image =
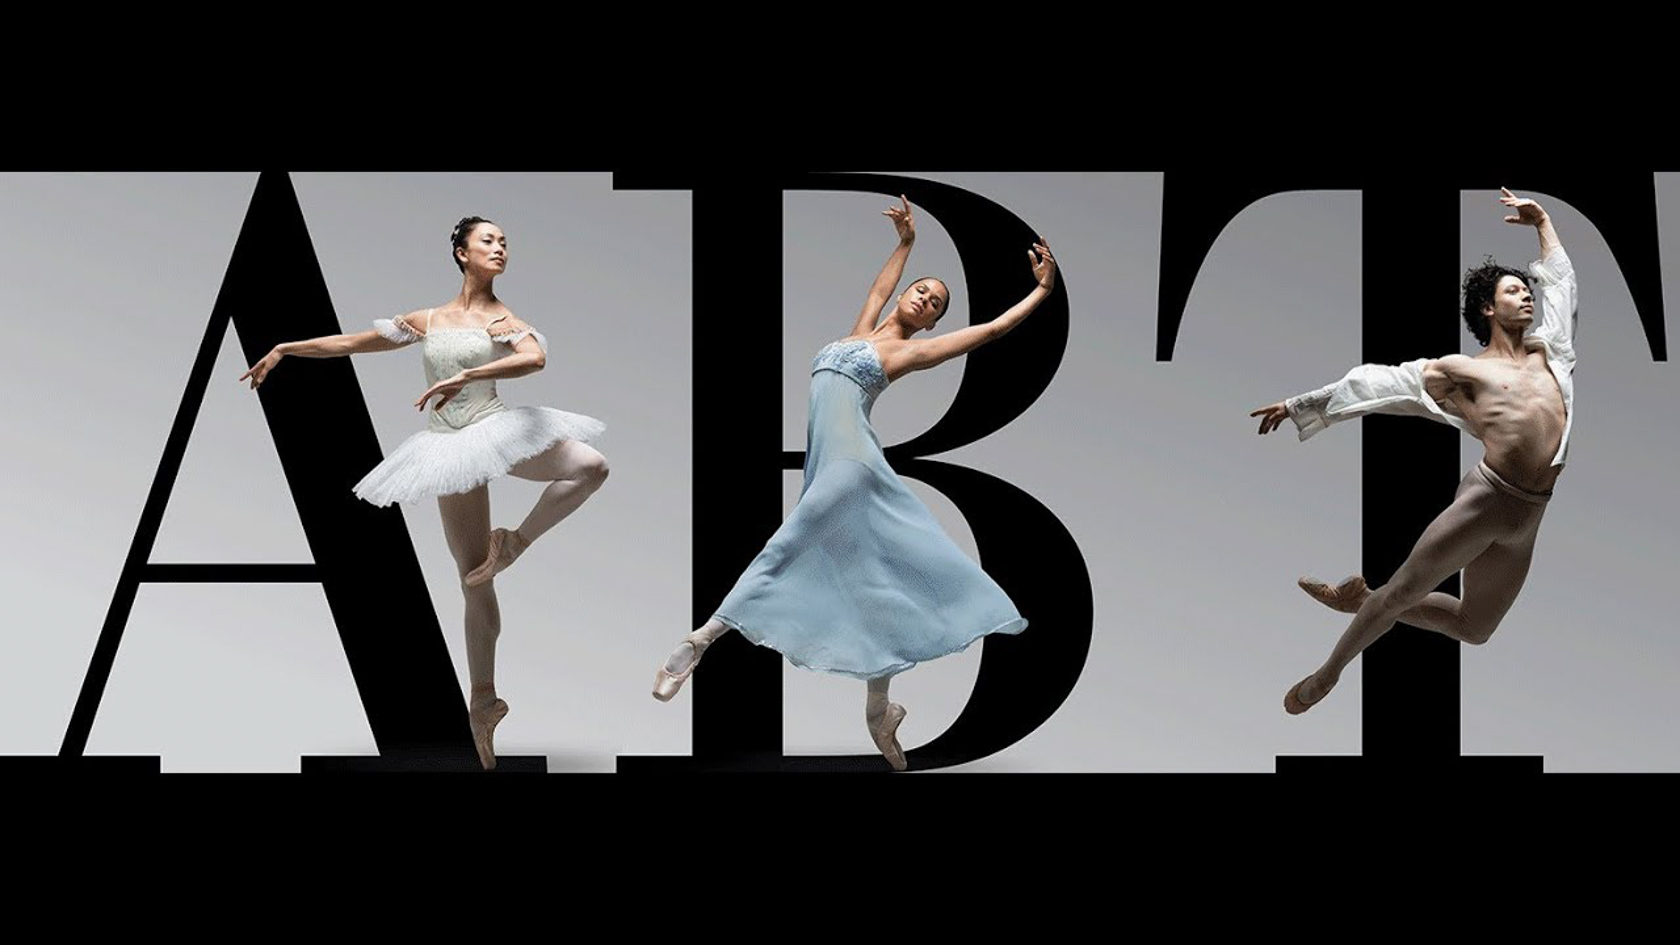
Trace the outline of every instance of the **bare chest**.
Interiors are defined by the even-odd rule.
[[[1530,350],[1521,362],[1490,359],[1474,359],[1462,372],[1461,398],[1465,403],[1466,413],[1475,413],[1485,417],[1511,415],[1539,415],[1563,417],[1564,403],[1561,388],[1547,363],[1543,350]]]

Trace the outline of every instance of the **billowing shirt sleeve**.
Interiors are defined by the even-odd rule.
[[[394,318],[373,320],[373,329],[384,338],[400,345],[410,344],[421,339],[422,335],[412,330],[400,314]]]
[[[1335,383],[1292,397],[1285,401],[1285,406],[1298,431],[1298,439],[1304,441],[1334,423],[1372,413],[1418,416],[1467,430],[1465,422],[1460,418],[1447,414],[1424,389],[1422,374],[1423,368],[1431,359],[1423,358],[1397,365],[1366,364],[1355,367]]]
[[[1544,258],[1530,263],[1528,269],[1537,287],[1540,298],[1540,315],[1529,333],[1541,338],[1560,352],[1572,352],[1576,328],[1578,302],[1576,277],[1571,260],[1560,245],[1553,248]]]
[[[1325,410],[1338,382],[1308,392],[1290,397],[1285,402],[1285,406],[1298,431],[1298,439],[1304,441],[1329,425],[1331,421]]]

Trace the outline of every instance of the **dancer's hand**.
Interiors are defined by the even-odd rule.
[[[1280,402],[1251,412],[1249,416],[1253,417],[1258,416],[1262,418],[1257,433],[1261,435],[1267,434],[1277,429],[1285,420],[1289,419],[1289,413],[1285,403]]]
[[[1048,291],[1054,288],[1056,271],[1056,263],[1046,243],[1042,241],[1034,244],[1034,249],[1028,250],[1029,261],[1039,285]],[[1035,258],[1034,250],[1038,251]]]
[[[1543,208],[1534,200],[1526,198],[1520,198],[1506,188],[1501,187],[1502,196],[1498,198],[1501,203],[1515,210],[1516,214],[1504,216],[1505,222],[1521,225],[1540,226],[1547,220],[1547,215]]]
[[[433,409],[439,409],[461,392],[468,380],[464,374],[459,373],[453,377],[440,381],[429,388],[415,403],[418,410],[423,410],[428,399],[435,395],[440,397]]]
[[[244,374],[238,380],[242,382],[248,378],[251,382],[250,390],[256,390],[281,359],[283,355],[277,346],[256,363]]]
[[[913,242],[915,238],[915,232],[912,212],[906,197],[901,194],[902,207],[890,207],[882,212],[893,220],[901,242],[908,244]]]

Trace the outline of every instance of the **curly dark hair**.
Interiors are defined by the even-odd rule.
[[[934,276],[923,276],[912,280],[910,284],[910,288],[923,281],[938,281],[945,288],[947,295],[944,305],[942,305],[935,320],[937,323],[949,309],[951,302],[949,285],[944,280]]]
[[[494,223],[491,220],[477,216],[468,216],[461,219],[455,226],[451,235],[451,259],[464,274],[465,266],[455,255],[455,250],[464,248],[468,237],[476,226],[481,223]]]
[[[1504,276],[1515,276],[1531,289],[1528,274],[1524,271],[1496,263],[1491,256],[1487,256],[1481,266],[1468,270],[1462,282],[1463,316],[1468,328],[1482,346],[1490,344],[1492,327],[1488,318],[1482,311],[1483,307],[1492,304],[1498,284]]]

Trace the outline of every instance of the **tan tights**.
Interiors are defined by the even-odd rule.
[[[605,458],[593,448],[578,441],[562,441],[543,453],[514,465],[509,473],[520,478],[549,483],[516,531],[528,545],[580,506],[604,482],[608,471]],[[494,675],[496,643],[502,624],[493,580],[475,588],[460,584],[465,601],[466,648],[472,692],[468,708],[476,711],[496,702]],[[437,497],[446,540],[462,579],[486,560],[491,527],[488,483],[465,493]]]
[[[1299,696],[1309,704],[1317,701],[1334,685],[1347,665],[1400,620],[1472,644],[1486,643],[1513,604],[1527,576],[1540,523],[1551,493],[1532,493],[1508,484],[1482,461],[1462,479],[1453,503],[1426,528],[1408,557],[1387,584],[1369,593],[1327,660],[1304,685]],[[1432,589],[1461,569],[1464,573],[1462,599]]]

